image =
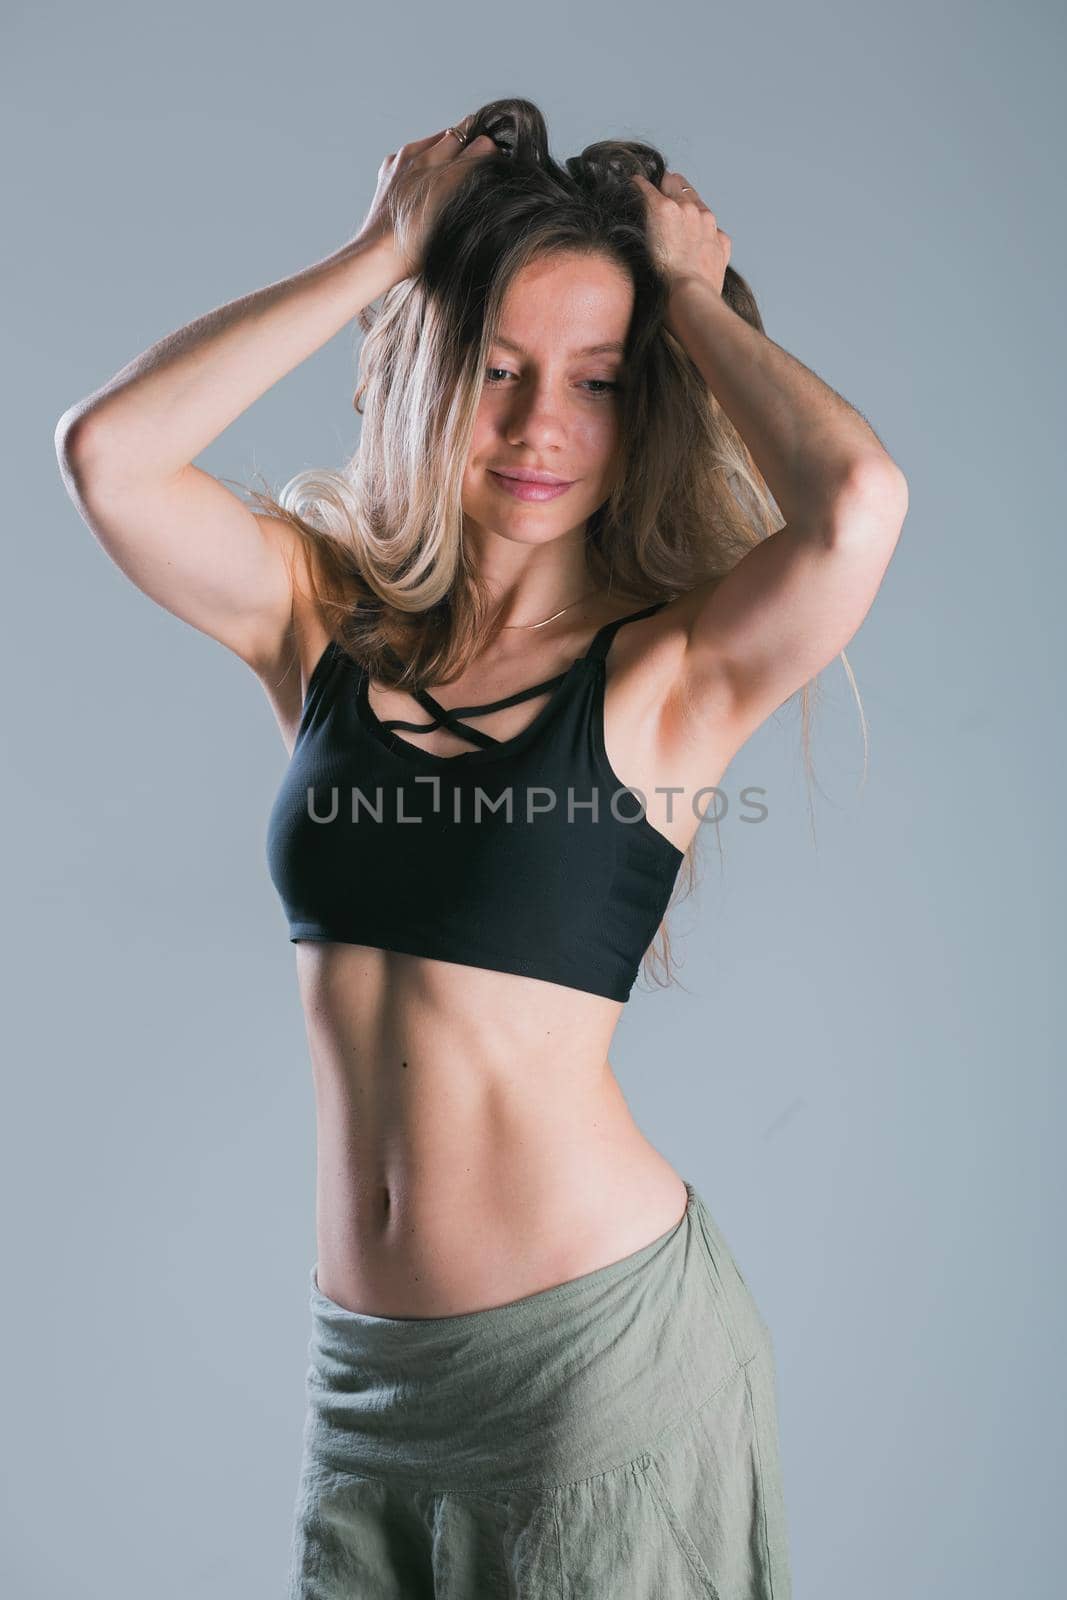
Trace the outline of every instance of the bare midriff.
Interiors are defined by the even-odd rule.
[[[492,1308],[571,1280],[634,1253],[670,1230],[685,1215],[685,1182],[637,1128],[607,1057],[622,1003],[540,980],[353,945],[309,941],[296,944],[298,975],[307,1024],[317,1111],[317,1283],[323,1295],[348,1310],[385,1317],[442,1317]]]

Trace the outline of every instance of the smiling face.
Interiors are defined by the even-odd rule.
[[[607,499],[614,482],[620,439],[620,390],[625,378],[622,354],[633,308],[634,290],[628,274],[612,260],[600,255],[565,253],[531,262],[512,281],[504,302],[496,344],[491,351],[464,476],[462,503],[467,523],[506,539],[537,545],[584,527],[586,520]],[[563,480],[570,486],[558,489],[519,484],[503,475],[524,472]],[[614,349],[589,350],[604,344]]]

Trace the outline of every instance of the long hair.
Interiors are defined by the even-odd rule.
[[[481,107],[467,131],[468,141],[487,133],[498,148],[477,162],[443,205],[424,244],[420,273],[397,283],[357,318],[364,335],[353,407],[363,420],[358,447],[343,468],[301,471],[276,495],[247,489],[255,505],[295,529],[306,585],[331,636],[379,681],[409,690],[447,683],[496,636],[500,625],[493,599],[465,545],[461,496],[465,467],[491,351],[508,288],[525,265],[560,252],[596,254],[620,266],[633,283],[634,300],[625,353],[627,380],[619,397],[621,464],[610,496],[587,521],[585,544],[590,582],[602,590],[669,600],[724,574],[784,521],[748,448],[683,347],[664,326],[669,291],[649,249],[643,196],[629,178],[638,172],[658,187],[668,167],[659,150],[635,141],[603,139],[559,165],[549,153],[545,117],[528,99],[505,99]],[[763,324],[752,289],[729,264],[721,294],[734,311],[762,333]],[[671,950],[665,918],[645,963],[651,977],[658,962],[670,982]],[[810,780],[810,722],[812,682],[801,689],[804,752]],[[670,905],[696,883],[694,838]],[[401,248],[419,199],[414,192],[395,220]]]

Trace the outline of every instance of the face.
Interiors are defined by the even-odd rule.
[[[620,390],[625,378],[622,354],[635,298],[630,278],[616,263],[602,256],[565,254],[530,263],[512,282],[504,303],[497,340],[490,354],[463,483],[465,524],[519,543],[542,543],[583,528],[587,519],[609,496],[617,468],[620,437]],[[566,488],[537,487],[505,477],[526,471],[564,480]],[[606,344],[620,348],[589,352],[587,348]]]

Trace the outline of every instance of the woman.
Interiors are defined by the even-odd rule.
[[[264,682],[291,758],[268,825],[269,866],[288,918],[312,1053],[318,1121],[317,1259],[311,1273],[309,1404],[292,1552],[291,1597],[569,1595],[788,1597],[790,1582],[770,1335],[705,1203],[634,1125],[607,1056],[619,1016],[723,771],[753,729],[843,650],[876,594],[907,509],[904,478],[856,411],[765,336],[751,292],[729,264],[731,242],[695,189],[646,146],[606,141],[557,166],[536,106],[504,100],[385,159],[369,215],[352,242],[308,270],[215,312],[153,348],[61,421],[61,459],[82,513],[109,553],[148,595],[237,653]],[[308,474],[258,516],[191,462],[241,411],[357,314],[364,330],[361,447],[345,474]]]

